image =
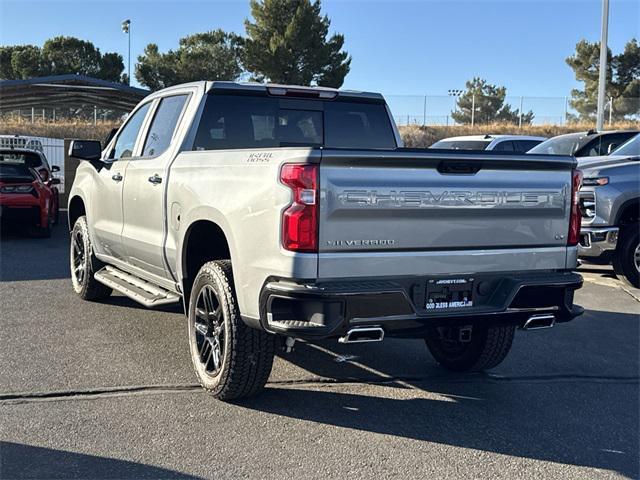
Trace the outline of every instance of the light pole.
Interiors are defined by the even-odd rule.
[[[131,75],[131,41],[130,28],[131,22],[128,18],[127,20],[123,21],[121,26],[123,33],[127,34],[128,38],[128,79],[128,85],[130,85]]]
[[[463,90],[457,89],[449,89],[447,92],[449,96],[453,97],[454,101],[452,114],[456,109],[457,98],[461,96],[464,92]]]
[[[603,130],[605,103],[606,74],[607,72],[607,56],[608,50],[607,46],[608,28],[609,4],[609,0],[603,0],[602,9],[601,37],[600,44],[599,78],[597,108],[596,130],[598,131]]]

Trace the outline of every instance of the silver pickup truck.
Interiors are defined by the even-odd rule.
[[[579,193],[581,212],[583,217],[579,250],[579,256],[585,261],[593,263],[612,263],[616,274],[632,286],[640,289],[640,133],[606,156],[579,158],[579,167],[584,173],[583,185]]]
[[[80,162],[69,198],[72,286],[84,300],[100,300],[115,290],[149,307],[182,301],[188,320],[188,337],[193,365],[201,385],[217,398],[226,400],[256,394],[268,380],[276,347],[290,348],[295,340],[333,338],[343,343],[382,341],[384,337],[421,338],[441,366],[456,371],[475,371],[498,366],[511,348],[515,328],[544,328],[575,318],[583,309],[573,304],[574,291],[582,286],[582,278],[572,271],[576,266],[580,219],[577,197],[581,177],[573,157],[480,152],[404,149],[384,98],[377,94],[318,88],[202,81],[161,90],[143,99],[104,150],[98,142],[73,141],[70,155],[87,161]]]

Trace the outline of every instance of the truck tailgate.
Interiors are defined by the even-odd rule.
[[[455,152],[451,153],[401,150],[389,152],[334,150],[322,151],[320,171],[320,188],[319,253],[360,252],[411,252],[512,249],[562,247],[566,245],[570,214],[571,192],[571,171],[575,164],[573,157],[556,157],[533,155],[507,155]]]

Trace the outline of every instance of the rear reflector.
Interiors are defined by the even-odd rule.
[[[318,252],[318,165],[304,164],[284,164],[281,170],[280,181],[291,189],[293,200],[289,207],[282,213],[282,244],[285,249],[298,252]]]
[[[582,217],[580,213],[579,198],[579,192],[582,182],[583,175],[581,171],[573,169],[572,176],[571,207],[569,225],[569,229],[567,239],[567,246],[574,246],[578,244],[580,233],[581,221]]]

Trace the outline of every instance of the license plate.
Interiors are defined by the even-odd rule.
[[[430,311],[439,311],[463,308],[468,308],[473,306],[473,278],[444,278],[440,279],[432,279],[427,281],[426,296],[426,303],[425,308]]]

